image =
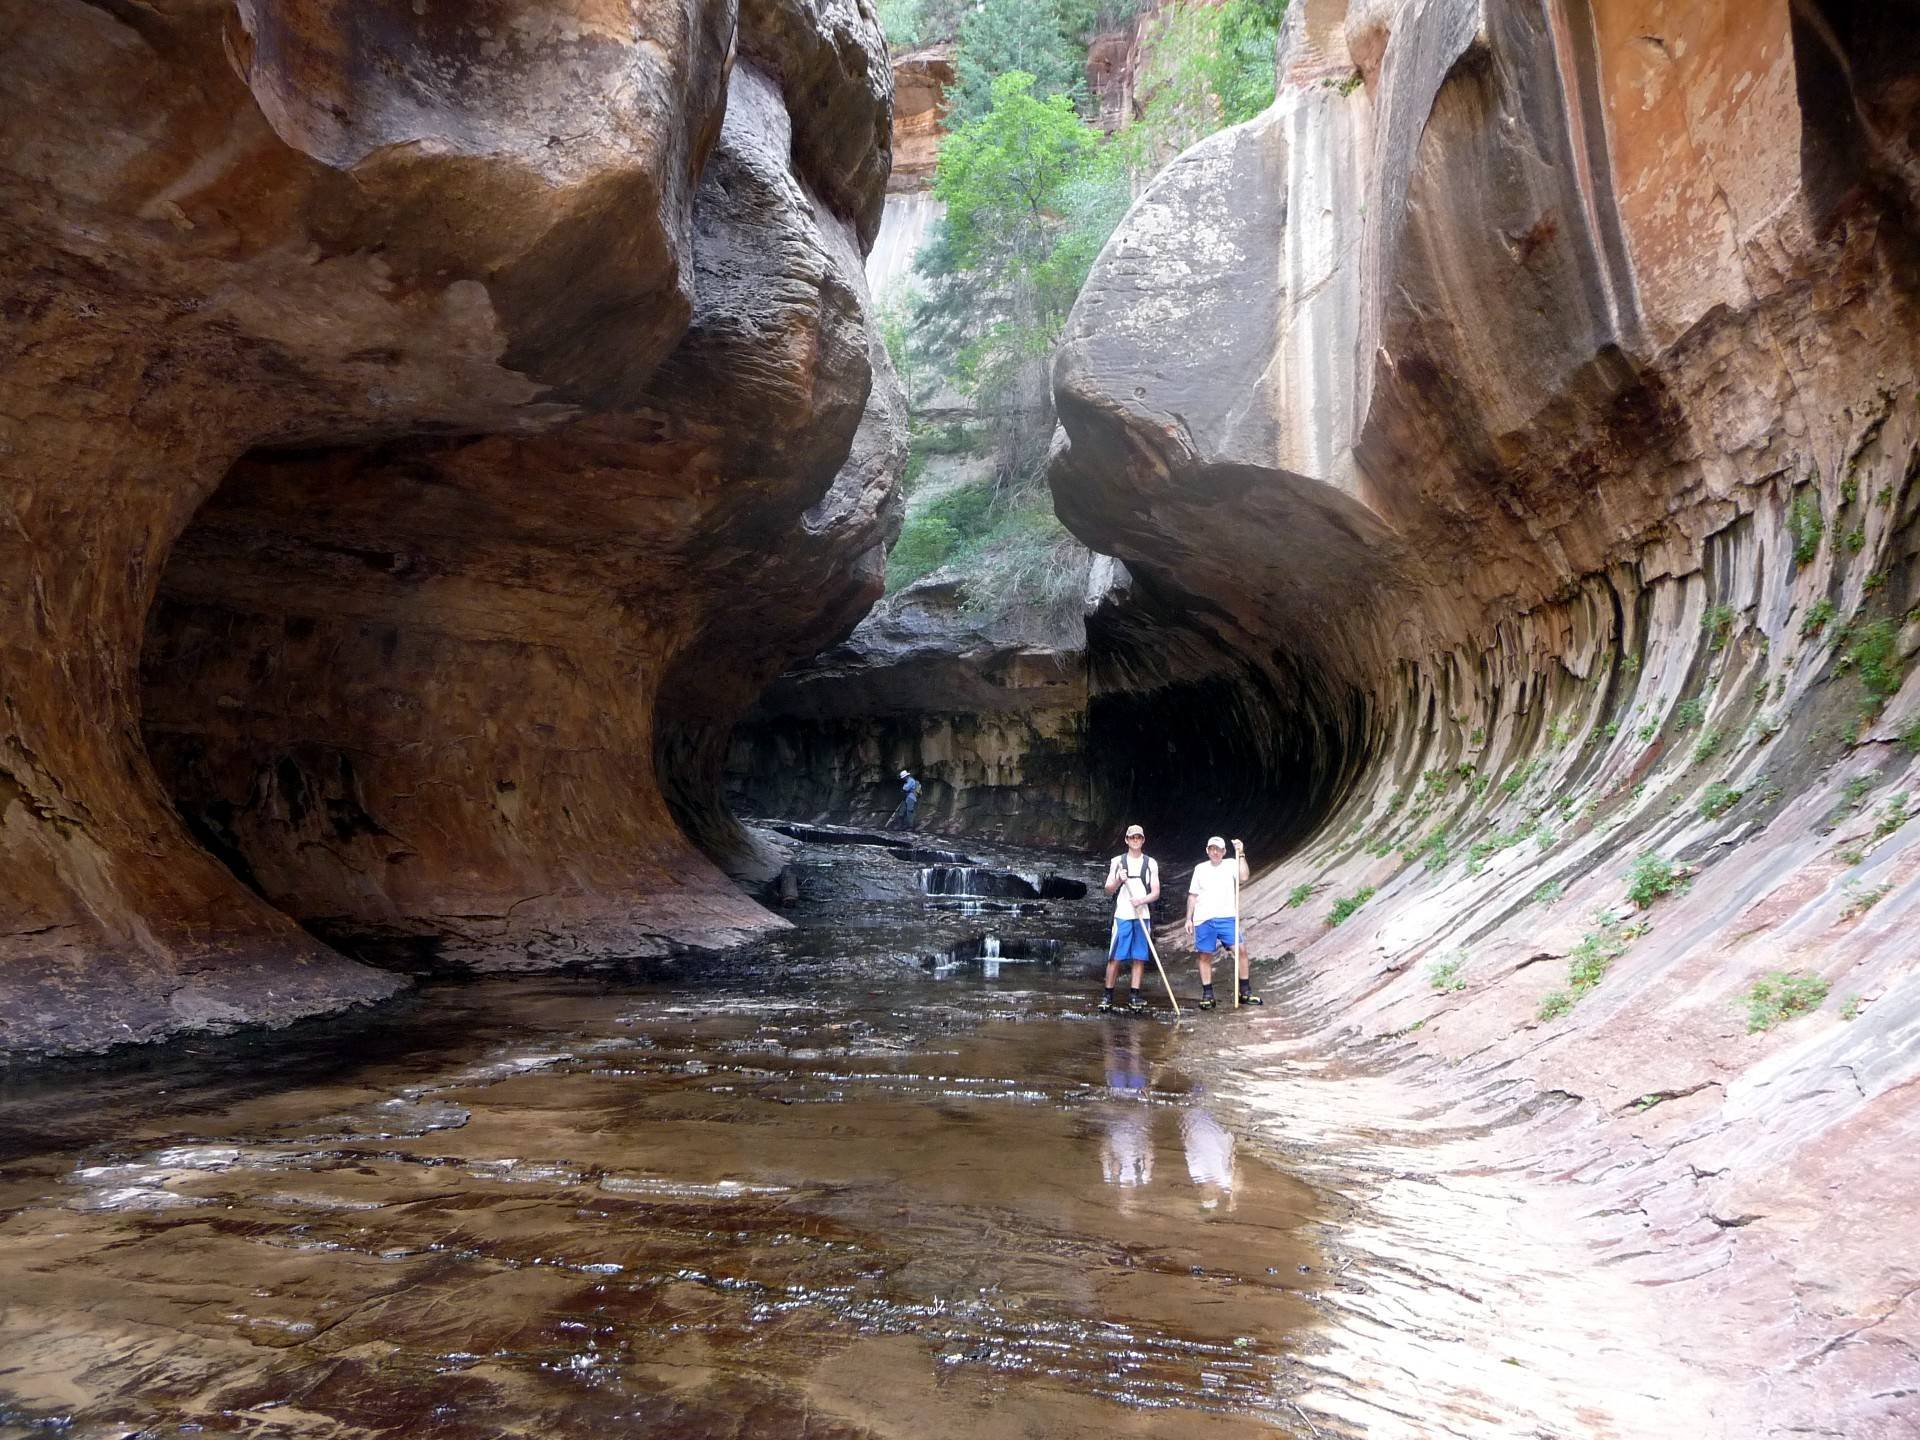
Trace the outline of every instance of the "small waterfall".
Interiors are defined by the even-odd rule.
[[[982,940],[982,954],[983,970],[985,978],[997,978],[1000,969],[1001,951],[1001,942],[996,934],[988,934]]]

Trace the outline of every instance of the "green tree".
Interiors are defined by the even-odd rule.
[[[1140,117],[1129,137],[1138,164],[1152,170],[1209,133],[1253,117],[1272,103],[1275,93],[1275,47],[1287,0],[1227,0],[1215,6],[1180,0],[1158,12],[1142,41],[1143,58],[1135,89],[1143,103]]]
[[[1078,99],[1084,91],[1085,52],[1079,38],[1064,27],[1060,0],[984,0],[960,22],[955,86],[949,93],[948,126],[958,128],[982,117],[992,108],[995,81],[1015,71],[1027,74],[1039,96],[1067,95]]]
[[[947,206],[943,236],[921,260],[945,269],[946,319],[961,338],[951,354],[958,381],[985,408],[1002,417],[1000,444],[1002,477],[1019,485],[1034,471],[1053,424],[1046,379],[1051,350],[1097,252],[1125,209],[1129,191],[1123,157],[1099,130],[1080,119],[1066,94],[1038,95],[1036,77],[1016,70],[993,81],[988,112],[951,134],[941,147],[933,191]]]

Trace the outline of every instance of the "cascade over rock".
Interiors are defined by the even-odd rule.
[[[717,794],[731,720],[782,666],[843,636],[878,594],[905,440],[898,390],[866,322],[862,263],[884,193],[891,79],[870,10],[849,0],[748,0],[680,4],[499,0],[475,7],[193,1],[161,8],[55,2],[9,15],[0,96],[1,285],[7,298],[0,364],[8,523],[0,529],[0,853],[0,1050],[82,1049],[194,1027],[285,1019],[387,994],[399,982],[316,943],[315,934],[368,954],[488,966],[711,945],[779,923],[737,894],[681,827],[721,851],[735,835]]]
[[[1920,645],[1920,359],[1914,182],[1920,31],[1851,5],[1723,0],[1692,6],[1294,0],[1283,31],[1277,104],[1188,151],[1158,178],[1107,245],[1075,309],[1054,375],[1064,431],[1051,482],[1068,527],[1133,573],[1129,601],[1092,637],[1093,702],[1155,715],[1196,682],[1237,695],[1243,753],[1264,758],[1212,829],[1304,804],[1280,865],[1270,852],[1244,900],[1256,955],[1291,956],[1323,1050],[1380,1043],[1485,1124],[1558,1098],[1573,1108],[1484,1161],[1583,1189],[1580,1214],[1616,1217],[1583,1233],[1621,1277],[1667,1289],[1651,1325],[1713,1385],[1695,1393],[1724,1433],[1890,1434],[1911,1383],[1913,1271],[1903,1251],[1920,1129],[1910,1094],[1920,1075],[1920,884],[1920,685],[1909,662]],[[1748,1035],[1745,996],[1778,972],[1806,972],[1835,996],[1820,1012]],[[1697,876],[1630,904],[1624,872],[1643,854]],[[1618,1394],[1601,1403],[1624,1433],[1687,1433],[1694,1417],[1636,1415]],[[1438,1387],[1422,1411],[1474,1429]]]

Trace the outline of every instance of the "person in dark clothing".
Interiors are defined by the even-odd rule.
[[[899,808],[897,819],[893,828],[910,831],[913,826],[921,789],[920,783],[904,768],[898,775],[902,783],[903,799]]]

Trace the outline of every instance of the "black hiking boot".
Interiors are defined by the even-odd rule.
[[[1118,1008],[1115,1004],[1113,988],[1105,989],[1102,1001],[1097,1008],[1100,1013],[1112,1013]]]
[[[1128,1004],[1128,1013],[1132,1015],[1145,1015],[1148,1011],[1148,1007],[1139,990],[1135,990],[1131,994]]]
[[[1238,1004],[1242,1006],[1257,1006],[1263,1003],[1260,997],[1251,992],[1250,986],[1242,984],[1239,993]]]
[[[1216,1006],[1216,1002],[1213,985],[1207,983],[1203,988],[1202,997],[1197,1007],[1202,1010],[1213,1010]]]

